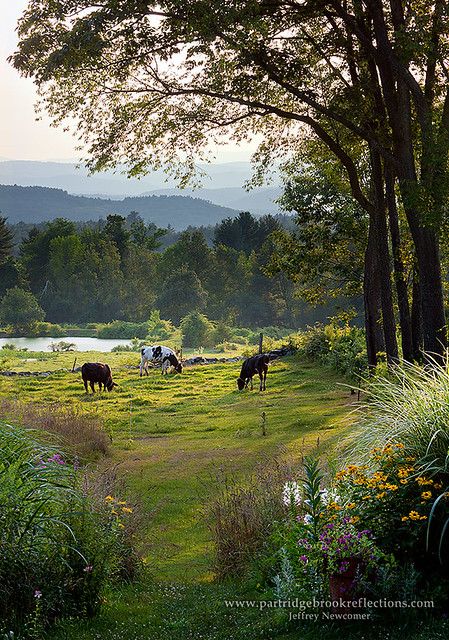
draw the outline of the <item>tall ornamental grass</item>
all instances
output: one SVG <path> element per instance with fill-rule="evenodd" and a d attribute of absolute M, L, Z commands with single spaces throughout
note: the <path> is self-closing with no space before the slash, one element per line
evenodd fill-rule
<path fill-rule="evenodd" d="M 93 615 L 101 604 L 103 589 L 122 572 L 122 557 L 126 556 L 126 512 L 133 511 L 112 496 L 98 506 L 84 486 L 84 474 L 67 460 L 61 452 L 38 441 L 37 433 L 0 422 L 0 636 L 12 632 L 21 638 L 41 638 L 45 627 L 54 619 L 66 616 Z"/>
<path fill-rule="evenodd" d="M 364 390 L 365 400 L 357 409 L 358 416 L 355 427 L 355 431 L 351 438 L 350 451 L 352 457 L 365 458 L 372 449 L 394 443 L 402 443 L 407 454 L 416 458 L 422 466 L 436 473 L 449 473 L 449 374 L 447 368 L 421 366 L 405 362 L 395 366 L 387 374 L 376 377 L 368 382 Z"/>

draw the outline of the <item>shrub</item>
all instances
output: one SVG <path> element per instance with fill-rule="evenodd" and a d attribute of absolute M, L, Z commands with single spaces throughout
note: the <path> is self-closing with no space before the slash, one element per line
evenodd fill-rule
<path fill-rule="evenodd" d="M 174 337 L 174 334 L 176 330 L 174 326 L 170 321 L 161 319 L 159 310 L 152 310 L 149 320 L 147 324 L 148 328 L 148 332 L 147 339 L 152 342 L 169 340 Z"/>
<path fill-rule="evenodd" d="M 61 337 L 67 334 L 61 325 L 48 322 L 38 322 L 35 326 L 32 335 L 38 336 Z"/>
<path fill-rule="evenodd" d="M 361 329 L 347 325 L 341 327 L 334 323 L 326 325 L 316 325 L 298 336 L 295 341 L 301 354 L 312 360 L 331 367 L 342 374 L 357 380 L 367 367 L 367 360 L 364 333 Z"/>
<path fill-rule="evenodd" d="M 183 346 L 195 348 L 202 346 L 209 346 L 211 343 L 211 338 L 213 327 L 213 325 L 206 316 L 198 312 L 192 312 L 183 318 L 180 325 L 183 337 Z"/>
<path fill-rule="evenodd" d="M 76 344 L 65 341 L 60 341 L 58 342 L 54 342 L 50 344 L 51 351 L 54 352 L 71 352 L 76 350 Z"/>
<path fill-rule="evenodd" d="M 57 617 L 87 615 L 93 615 L 99 608 L 105 587 L 122 576 L 122 557 L 126 555 L 127 540 L 124 533 L 128 514 L 133 509 L 112 496 L 99 504 L 94 500 L 81 471 L 69 463 L 61 452 L 38 442 L 32 432 L 0 423 L 0 437 L 3 445 L 0 451 L 0 528 L 1 544 L 0 565 L 0 632 L 12 632 L 23 638 L 41 638 L 45 626 Z"/>
<path fill-rule="evenodd" d="M 135 323 L 115 320 L 110 323 L 98 326 L 97 334 L 98 338 L 107 339 L 130 339 L 137 338 L 144 339 L 148 332 L 148 322 L 140 323 Z"/>
<path fill-rule="evenodd" d="M 99 416 L 92 416 L 73 409 L 57 405 L 45 407 L 32 404 L 26 404 L 16 400 L 9 400 L 5 398 L 0 401 L 0 416 L 4 419 L 20 423 L 22 426 L 49 433 L 59 437 L 64 447 L 81 458 L 91 458 L 107 454 L 110 439 Z"/>
<path fill-rule="evenodd" d="M 6 292 L 0 303 L 0 322 L 4 325 L 10 326 L 19 334 L 26 334 L 33 330 L 38 322 L 44 320 L 45 313 L 32 293 L 18 287 L 14 287 Z"/>

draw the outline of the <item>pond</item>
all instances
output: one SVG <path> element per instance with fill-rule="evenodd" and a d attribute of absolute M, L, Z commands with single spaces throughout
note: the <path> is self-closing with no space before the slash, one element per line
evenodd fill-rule
<path fill-rule="evenodd" d="M 69 336 L 65 337 L 47 337 L 29 338 L 25 337 L 15 338 L 0 338 L 0 348 L 5 344 L 13 344 L 18 348 L 26 348 L 30 351 L 51 351 L 51 344 L 63 341 L 74 344 L 77 351 L 87 351 L 110 352 L 112 348 L 118 345 L 126 345 L 130 344 L 130 340 L 116 339 L 103 339 L 87 337 L 74 337 Z"/>

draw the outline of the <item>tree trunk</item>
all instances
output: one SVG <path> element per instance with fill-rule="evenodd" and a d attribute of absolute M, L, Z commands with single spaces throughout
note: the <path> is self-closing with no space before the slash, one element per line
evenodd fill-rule
<path fill-rule="evenodd" d="M 390 255 L 388 241 L 388 229 L 387 225 L 383 170 L 380 155 L 375 149 L 371 148 L 370 152 L 372 175 L 373 200 L 374 202 L 373 225 L 375 229 L 376 244 L 381 293 L 382 322 L 385 340 L 385 349 L 388 363 L 398 362 L 398 349 L 391 282 L 391 276 Z"/>
<path fill-rule="evenodd" d="M 381 291 L 377 255 L 377 242 L 375 228 L 370 220 L 367 245 L 365 253 L 364 278 L 364 299 L 365 333 L 367 349 L 368 365 L 370 369 L 375 368 L 378 361 L 377 353 L 385 351 L 385 345 L 381 317 Z"/>
<path fill-rule="evenodd" d="M 398 305 L 401 334 L 402 355 L 404 359 L 410 362 L 414 359 L 413 341 L 412 334 L 412 326 L 408 296 L 407 282 L 405 276 L 405 270 L 401 255 L 401 245 L 398 213 L 394 186 L 395 180 L 394 175 L 390 169 L 386 167 L 385 172 L 386 195 L 388 211 L 391 241 L 392 245 L 394 272 Z"/>
<path fill-rule="evenodd" d="M 412 331 L 413 353 L 413 359 L 419 362 L 422 361 L 423 335 L 422 328 L 422 309 L 419 273 L 417 265 L 415 264 L 413 272 L 412 307 L 411 311 Z"/>

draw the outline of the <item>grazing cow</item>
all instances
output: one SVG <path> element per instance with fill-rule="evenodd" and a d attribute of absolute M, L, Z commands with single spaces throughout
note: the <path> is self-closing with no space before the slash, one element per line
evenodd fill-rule
<path fill-rule="evenodd" d="M 157 345 L 155 346 L 143 347 L 141 351 L 140 376 L 142 377 L 144 369 L 147 376 L 148 374 L 148 362 L 154 362 L 161 363 L 162 367 L 162 374 L 168 373 L 168 371 L 172 366 L 177 373 L 182 373 L 183 368 L 174 351 L 166 346 Z"/>
<path fill-rule="evenodd" d="M 241 390 L 248 387 L 249 383 L 251 391 L 253 388 L 252 377 L 258 373 L 260 380 L 260 391 L 266 390 L 266 378 L 268 370 L 269 358 L 268 354 L 260 354 L 246 359 L 243 363 L 240 376 L 237 380 L 238 389 Z"/>
<path fill-rule="evenodd" d="M 113 387 L 118 385 L 112 381 L 112 377 L 111 370 L 108 364 L 96 363 L 84 363 L 81 368 L 82 377 L 86 393 L 88 393 L 88 389 L 87 385 L 89 381 L 92 393 L 95 393 L 95 383 L 98 383 L 100 392 L 101 392 L 103 387 L 109 391 L 113 390 Z"/>

